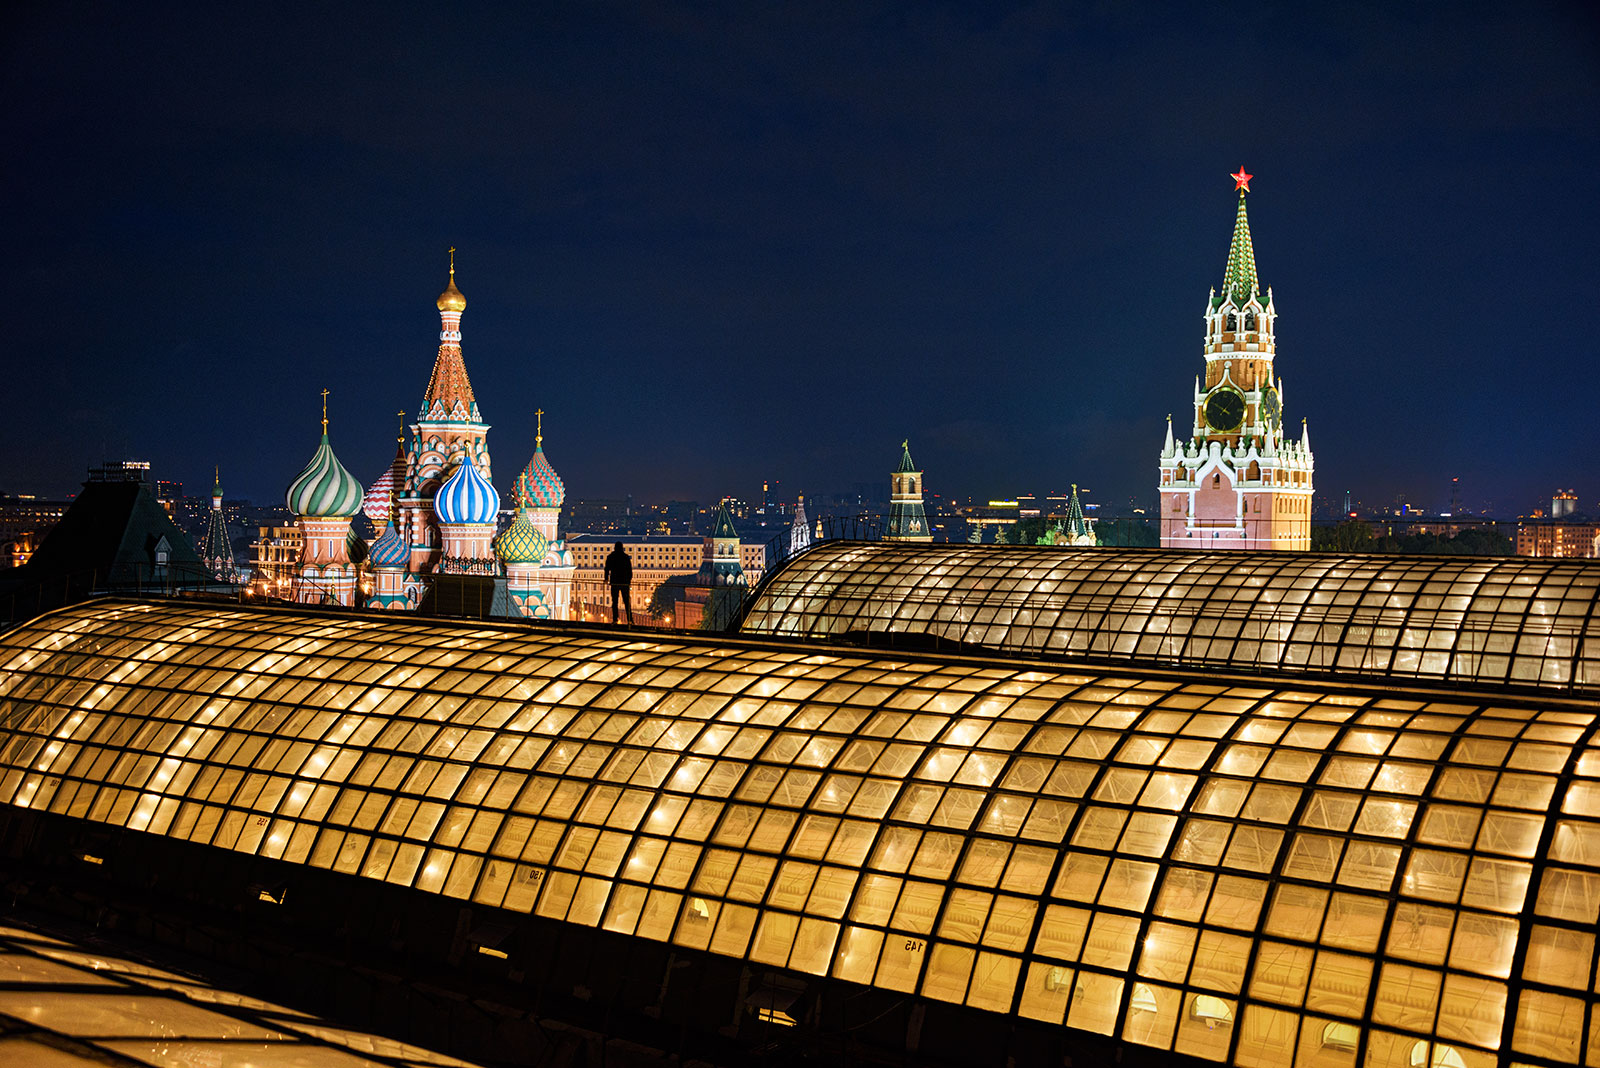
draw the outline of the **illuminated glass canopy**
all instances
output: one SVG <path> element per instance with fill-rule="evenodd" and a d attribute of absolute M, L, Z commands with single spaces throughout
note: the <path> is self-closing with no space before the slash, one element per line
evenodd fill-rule
<path fill-rule="evenodd" d="M 247 1065 L 264 1068 L 470 1068 L 471 1064 L 389 1039 L 337 1027 L 292 1009 L 220 989 L 198 979 L 121 958 L 100 945 L 88 947 L 17 927 L 0 927 L 0 1063 L 38 1068 L 70 1068 L 139 1063 L 175 1068 L 205 1065 Z"/>
<path fill-rule="evenodd" d="M 817 545 L 772 574 L 746 616 L 745 633 L 829 640 L 888 633 L 921 634 L 1011 654 L 1083 657 L 1250 670 L 1332 672 L 1489 685 L 1512 684 L 1600 694 L 1600 568 L 1591 562 L 1542 559 L 1094 549 L 827 542 Z"/>
<path fill-rule="evenodd" d="M 263 856 L 778 967 L 1121 1037 L 1129 1042 L 1234 1064 L 1366 1065 L 1596 1063 L 1595 926 L 1600 910 L 1600 754 L 1594 702 L 1321 682 L 1298 684 L 1144 670 L 1086 671 L 994 660 L 885 657 L 868 652 L 203 606 L 103 602 L 46 616 L 0 636 L 0 802 Z"/>

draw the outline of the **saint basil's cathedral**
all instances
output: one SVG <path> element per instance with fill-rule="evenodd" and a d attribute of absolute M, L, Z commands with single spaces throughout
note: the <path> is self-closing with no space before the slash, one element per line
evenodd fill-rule
<path fill-rule="evenodd" d="M 467 302 L 456 284 L 452 251 L 449 283 L 436 302 L 441 318 L 440 346 L 417 420 L 410 427 L 409 447 L 402 437 L 391 465 L 366 492 L 335 455 L 328 437 L 325 390 L 321 442 L 306 467 L 287 489 L 287 502 L 303 537 L 294 583 L 294 601 L 352 606 L 362 603 L 357 567 L 364 563 L 372 578 L 367 608 L 415 611 L 442 576 L 479 576 L 503 582 L 506 610 L 532 618 L 567 619 L 575 564 L 556 530 L 565 488 L 542 449 L 542 411 L 533 455 L 514 480 L 515 517 L 497 536 L 501 498 L 493 485 L 487 433 L 464 363 L 460 323 Z M 372 521 L 378 537 L 368 548 L 350 527 L 359 510 Z"/>

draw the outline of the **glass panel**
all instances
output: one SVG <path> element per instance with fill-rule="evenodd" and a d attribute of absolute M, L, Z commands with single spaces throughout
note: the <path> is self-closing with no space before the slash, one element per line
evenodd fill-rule
<path fill-rule="evenodd" d="M 1068 1026 L 1080 1030 L 1109 1035 L 1113 1033 L 1122 996 L 1124 979 L 1095 972 L 1079 971 L 1067 1019 Z"/>
<path fill-rule="evenodd" d="M 1364 1013 L 1373 966 L 1373 962 L 1365 958 L 1321 950 L 1317 955 L 1307 993 L 1305 1005 L 1306 1010 L 1329 1013 L 1352 1019 L 1360 1019 Z"/>

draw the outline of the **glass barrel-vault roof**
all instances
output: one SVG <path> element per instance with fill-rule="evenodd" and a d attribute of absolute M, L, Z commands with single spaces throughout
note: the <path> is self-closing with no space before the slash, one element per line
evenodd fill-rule
<path fill-rule="evenodd" d="M 1592 700 L 1139 670 L 1104 671 L 971 658 L 891 657 L 860 650 L 441 623 L 290 610 L 102 602 L 50 614 L 0 636 L 0 802 L 391 883 L 508 910 L 1034 1020 L 1227 1063 L 1395 1066 L 1437 1063 L 1593 1064 L 1600 1051 L 1594 944 L 1600 905 L 1600 748 Z"/>
<path fill-rule="evenodd" d="M 876 642 L 893 635 L 929 635 L 975 649 L 1033 656 L 1072 657 L 1257 671 L 1306 671 L 1600 693 L 1600 563 L 1547 559 L 984 546 L 824 542 L 769 575 L 742 623 L 745 634 Z"/>
<path fill-rule="evenodd" d="M 468 1062 L 437 1054 L 406 1043 L 340 1027 L 298 1011 L 218 988 L 203 980 L 128 959 L 99 942 L 84 944 L 17 927 L 0 927 L 0 1063 L 35 1068 L 82 1068 L 143 1064 L 180 1068 L 203 1065 L 316 1066 L 320 1068 L 473 1068 Z"/>

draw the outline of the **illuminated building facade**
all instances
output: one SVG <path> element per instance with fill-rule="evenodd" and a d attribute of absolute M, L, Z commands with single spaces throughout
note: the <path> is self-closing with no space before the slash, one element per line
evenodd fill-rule
<path fill-rule="evenodd" d="M 70 506 L 70 502 L 49 501 L 29 496 L 0 497 L 0 568 L 24 565 L 50 530 L 60 521 Z"/>
<path fill-rule="evenodd" d="M 1270 288 L 1261 293 L 1244 199 L 1252 176 L 1242 170 L 1233 176 L 1240 198 L 1221 294 L 1213 290 L 1206 306 L 1205 377 L 1195 382 L 1192 437 L 1186 442 L 1175 439 L 1170 415 L 1159 465 L 1161 545 L 1168 548 L 1309 550 L 1314 463 L 1304 419 L 1298 440 L 1288 439 L 1283 428 L 1283 382 L 1274 372 L 1276 312 Z"/>
<path fill-rule="evenodd" d="M 1516 536 L 1516 553 L 1521 556 L 1557 558 L 1591 558 L 1600 556 L 1600 521 L 1592 520 L 1544 519 L 1526 519 L 1518 522 Z"/>
<path fill-rule="evenodd" d="M 291 599 L 302 546 L 300 530 L 297 526 L 258 526 L 256 540 L 250 543 L 251 588 L 260 596 L 275 599 Z"/>

